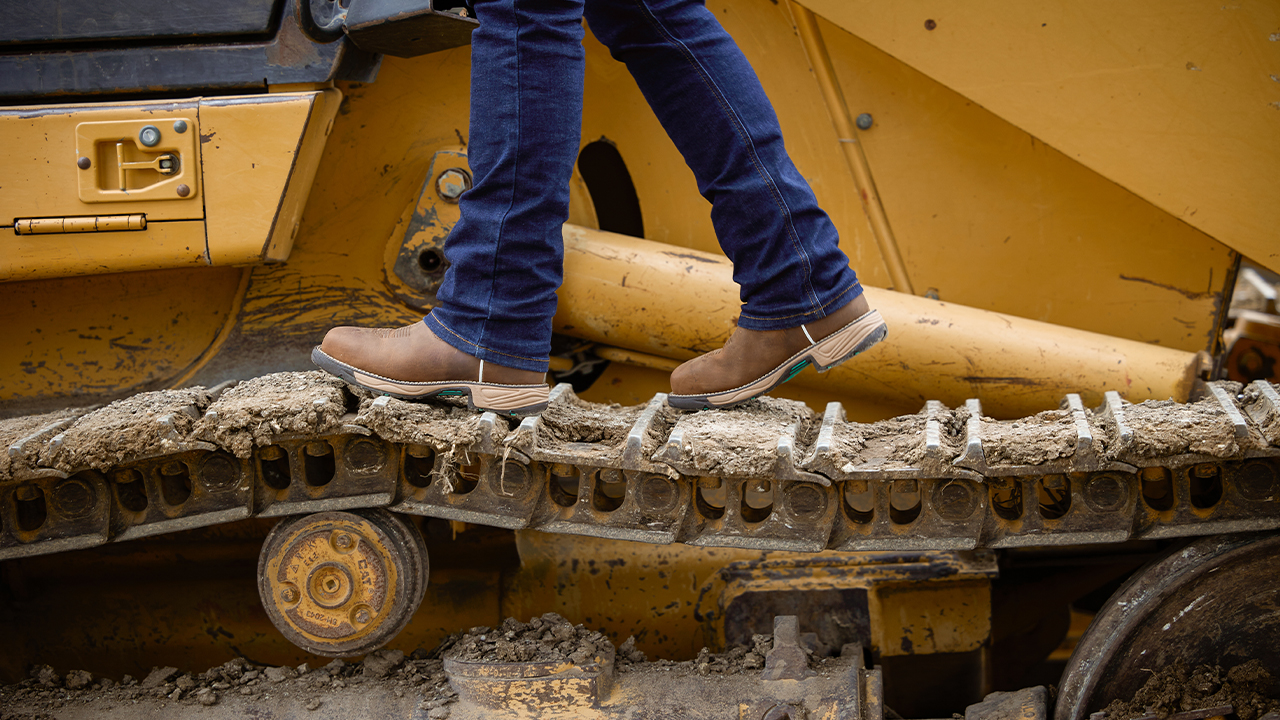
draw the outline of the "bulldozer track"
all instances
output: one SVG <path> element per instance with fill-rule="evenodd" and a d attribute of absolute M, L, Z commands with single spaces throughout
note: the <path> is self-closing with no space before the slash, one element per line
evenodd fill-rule
<path fill-rule="evenodd" d="M 872 424 L 849 422 L 837 402 L 819 416 L 798 402 L 763 397 L 731 411 L 673 411 L 659 394 L 644 406 L 618 407 L 582 402 L 566 384 L 555 387 L 547 412 L 520 421 L 443 404 L 413 403 L 359 393 L 320 372 L 275 374 L 227 387 L 149 392 L 99 407 L 0 421 L 7 454 L 0 458 L 0 559 L 52 553 L 243 519 L 371 507 L 470 523 L 647 542 L 808 552 L 836 550 L 936 550 L 1092 544 L 1280 528 L 1280 396 L 1272 384 L 1210 383 L 1196 402 L 1128 404 L 1112 391 L 1096 409 L 1068 394 L 1059 410 L 1007 422 L 985 417 L 977 399 L 953 409 L 933 400 L 918 414 Z"/>

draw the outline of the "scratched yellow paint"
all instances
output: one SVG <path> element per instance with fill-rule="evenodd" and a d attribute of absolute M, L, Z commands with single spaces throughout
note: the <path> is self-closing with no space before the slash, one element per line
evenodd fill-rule
<path fill-rule="evenodd" d="M 907 585 L 877 588 L 869 599 L 872 615 L 878 622 L 872 622 L 873 645 L 885 656 L 965 652 L 981 648 L 990 637 L 991 623 L 990 583 L 984 579 Z"/>
<path fill-rule="evenodd" d="M 376 82 L 323 91 L 325 108 L 259 128 L 262 144 L 282 125 L 310 128 L 308 138 L 323 137 L 333 92 L 343 93 L 327 141 L 303 152 L 317 159 L 313 179 L 292 176 L 289 193 L 309 183 L 308 199 L 255 198 L 251 223 L 230 224 L 225 236 L 286 262 L 253 267 L 238 315 L 225 329 L 239 278 L 213 269 L 196 270 L 184 284 L 150 279 L 147 272 L 110 282 L 68 280 L 47 286 L 21 284 L 4 290 L 12 308 L 58 308 L 19 322 L 21 346 L 3 361 L 16 381 L 1 381 L 0 394 L 17 400 L 35 394 L 89 397 L 176 380 L 205 359 L 212 368 L 234 366 L 242 356 L 306 368 L 305 352 L 334 324 L 398 325 L 422 316 L 391 292 L 385 259 L 405 210 L 415 207 L 432 158 L 440 148 L 466 146 L 470 48 L 460 48 L 411 59 L 385 57 Z M 873 113 L 876 124 L 861 136 L 881 196 L 917 288 L 936 290 L 942 300 L 1185 350 L 1210 347 L 1215 311 L 1235 258 L 1226 246 L 1070 155 L 1047 147 L 1020 126 L 836 25 L 821 24 L 851 111 Z M 784 4 L 742 0 L 713 0 L 708 6 L 739 41 L 776 105 L 789 149 L 841 232 L 842 244 L 865 283 L 878 287 L 889 283 L 820 94 Z M 582 143 L 608 138 L 628 163 L 649 237 L 686 248 L 716 249 L 707 202 L 626 72 L 589 36 Z M 657 380 L 619 372 L 591 393 L 594 400 L 629 399 L 661 385 Z M 148 340 L 125 351 L 78 336 L 84 318 Z M 858 405 L 857 398 L 831 397 L 845 401 L 851 416 L 862 419 L 916 409 L 909 401 Z M 257 202 L 303 208 L 295 235 L 288 211 L 265 229 Z M 204 190 L 212 204 L 217 184 L 236 183 L 244 168 L 206 171 Z M 222 328 L 230 338 L 212 358 L 196 360 Z M 221 377 L 196 372 L 194 382 L 215 382 Z M 45 295 L 51 292 L 85 299 L 82 304 Z M 623 308 L 616 319 L 623 323 L 635 308 Z M 164 302 L 139 301 L 159 294 Z"/>
<path fill-rule="evenodd" d="M 1275 190 L 1280 172 L 1280 5 L 1273 2 L 1199 2 L 1195 0 L 1059 0 L 1011 5 L 1000 0 L 915 0 L 887 3 L 864 0 L 798 0 L 813 11 L 993 113 L 1169 214 L 1274 270 L 1280 270 L 1280 243 L 1275 242 L 1280 216 Z"/>

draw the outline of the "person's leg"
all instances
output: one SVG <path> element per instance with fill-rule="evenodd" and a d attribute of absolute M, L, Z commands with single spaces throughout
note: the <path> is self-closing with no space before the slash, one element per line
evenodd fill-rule
<path fill-rule="evenodd" d="M 579 143 L 584 66 L 582 0 L 476 0 L 475 7 L 480 24 L 472 35 L 471 118 L 468 152 L 474 183 L 460 200 L 461 219 L 446 241 L 445 255 L 450 264 L 437 297 L 441 304 L 422 322 L 396 330 L 335 327 L 313 353 L 313 360 L 322 368 L 360 386 L 405 398 L 466 393 L 477 408 L 528 413 L 544 407 L 547 393 L 544 377 L 549 357 L 552 318 L 562 274 L 563 251 L 561 229 L 568 216 L 569 183 Z"/>
<path fill-rule="evenodd" d="M 441 304 L 427 319 L 428 326 L 450 345 L 487 361 L 523 370 L 546 371 L 549 357 L 552 319 L 563 274 L 562 226 L 568 219 L 569 185 L 580 142 L 584 66 L 582 0 L 479 0 L 473 4 L 481 25 L 473 32 L 470 133 L 468 152 L 474 183 L 460 199 L 461 219 L 450 234 L 443 251 L 450 264 L 437 295 Z"/>
<path fill-rule="evenodd" d="M 877 313 L 870 316 L 865 297 L 844 253 L 838 247 L 838 233 L 786 152 L 777 117 L 755 73 L 730 36 L 699 0 L 587 0 L 585 12 L 590 28 L 618 60 L 625 63 L 659 119 L 697 177 L 700 191 L 712 204 L 711 215 L 721 246 L 733 263 L 743 305 L 734 336 L 724 348 L 684 364 L 672 375 L 672 395 L 695 396 L 686 406 L 731 404 L 772 388 L 808 363 L 824 369 L 866 349 L 884 334 Z M 751 392 L 736 392 L 701 403 L 710 394 L 743 388 Z"/>

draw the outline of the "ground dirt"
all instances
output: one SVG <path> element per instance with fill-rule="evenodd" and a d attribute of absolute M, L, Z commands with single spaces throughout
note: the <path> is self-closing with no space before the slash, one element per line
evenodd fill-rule
<path fill-rule="evenodd" d="M 239 657 L 201 673 L 186 672 L 172 667 L 156 667 L 145 677 L 104 678 L 74 669 L 63 675 L 48 665 L 32 666 L 29 680 L 0 689 L 0 720 L 77 720 L 102 717 L 147 720 L 158 718 L 306 717 L 315 720 L 357 717 L 458 718 L 487 717 L 484 711 L 460 704 L 443 668 L 443 658 L 488 662 L 586 662 L 614 648 L 602 633 L 591 631 L 552 613 L 523 622 L 509 619 L 496 629 L 478 628 L 448 637 L 432 651 L 418 650 L 407 656 L 399 650 L 378 650 L 353 664 L 336 659 L 321 667 L 261 666 Z M 666 660 L 647 661 L 631 637 L 616 649 L 615 684 L 633 676 L 639 692 L 663 689 L 671 680 L 704 678 L 730 680 L 761 669 L 772 644 L 772 636 L 756 635 L 750 648 L 736 647 L 719 654 L 703 649 L 694 660 L 678 662 Z M 845 667 L 832 657 L 810 662 L 817 675 L 837 678 Z M 743 688 L 726 686 L 723 690 L 742 698 Z M 695 686 L 714 695 L 717 686 Z"/>
<path fill-rule="evenodd" d="M 1233 707 L 1239 720 L 1254 720 L 1271 712 L 1280 712 L 1280 700 L 1265 697 L 1261 692 L 1270 684 L 1271 676 L 1256 658 L 1225 671 L 1222 667 L 1203 665 L 1191 669 L 1181 660 L 1152 675 L 1131 700 L 1115 700 L 1105 708 L 1106 720 L 1130 720 L 1151 715 L 1162 719 L 1176 713 L 1228 705 Z"/>
<path fill-rule="evenodd" d="M 290 433 L 322 434 L 338 431 L 345 413 L 348 395 L 344 381 L 321 371 L 271 374 L 242 382 L 225 392 L 207 410 L 194 429 L 194 436 L 222 446 L 240 457 L 249 457 L 254 447 L 272 444 L 274 436 Z"/>
<path fill-rule="evenodd" d="M 795 401 L 769 397 L 760 397 L 728 410 L 704 410 L 687 414 L 677 420 L 676 429 L 683 430 L 684 446 L 683 461 L 709 476 L 767 477 L 772 472 L 778 440 L 794 422 L 800 424 L 796 451 L 798 458 L 816 435 L 820 421 L 805 404 Z"/>
<path fill-rule="evenodd" d="M 446 708 L 456 701 L 456 694 L 449 686 L 440 659 L 419 652 L 408 658 L 399 650 L 379 650 L 352 664 L 337 659 L 320 668 L 256 666 L 240 657 L 201 673 L 182 672 L 173 667 L 157 668 L 140 680 L 126 675 L 119 680 L 94 677 L 83 671 L 69 671 L 64 678 L 46 664 L 32 667 L 30 680 L 0 689 L 0 720 L 43 720 L 55 718 L 89 718 L 108 710 L 137 707 L 140 717 L 184 716 L 183 709 L 199 710 L 217 707 L 238 710 L 232 716 L 259 717 L 252 708 L 271 702 L 307 710 L 310 717 L 373 717 L 377 715 L 351 715 L 352 695 L 365 696 L 362 702 L 383 708 L 402 699 L 424 711 L 423 717 L 448 717 L 447 711 L 429 715 L 434 708 Z"/>
<path fill-rule="evenodd" d="M 555 613 L 549 613 L 524 623 L 509 617 L 499 628 L 476 627 L 444 646 L 443 657 L 466 662 L 493 662 L 510 663 L 523 662 L 556 663 L 571 662 L 577 665 L 585 665 L 612 649 L 611 643 L 603 634 L 572 623 Z"/>
<path fill-rule="evenodd" d="M 1056 460 L 1073 457 L 1077 435 L 1072 413 L 1068 410 L 1053 410 L 1039 413 L 1031 417 L 1008 421 L 999 421 L 984 417 L 981 422 L 980 433 L 986 460 L 990 465 L 1039 465 Z"/>
<path fill-rule="evenodd" d="M 868 424 L 850 422 L 837 424 L 834 428 L 832 450 L 835 457 L 844 462 L 843 471 L 848 472 L 858 467 L 868 466 L 877 470 L 891 470 L 917 467 L 926 457 L 925 435 L 928 414 L 923 410 L 918 414 L 901 416 Z M 949 462 L 957 456 L 964 443 L 964 430 L 967 412 L 962 409 L 957 411 L 945 410 L 939 415 L 942 445 L 942 461 Z"/>
<path fill-rule="evenodd" d="M 39 452 L 39 464 L 68 472 L 86 468 L 103 469 L 128 461 L 176 451 L 189 436 L 198 419 L 210 402 L 210 396 L 203 387 L 147 392 L 117 401 L 79 418 L 69 427 L 61 432 L 62 443 L 44 443 Z"/>

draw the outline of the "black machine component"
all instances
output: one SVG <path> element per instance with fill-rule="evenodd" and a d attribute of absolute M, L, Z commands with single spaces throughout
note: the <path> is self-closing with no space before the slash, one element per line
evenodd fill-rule
<path fill-rule="evenodd" d="M 151 0 L 100 2 L 93 0 L 50 0 L 11 8 L 9 21 L 0 28 L 0 103 L 44 102 L 114 96 L 171 96 L 178 93 L 229 93 L 262 90 L 271 85 L 375 80 L 382 53 L 410 57 L 468 44 L 476 23 L 461 0 L 446 11 L 434 9 L 431 0 L 229 0 L 218 5 L 218 13 L 207 12 L 208 4 L 194 0 Z"/>

